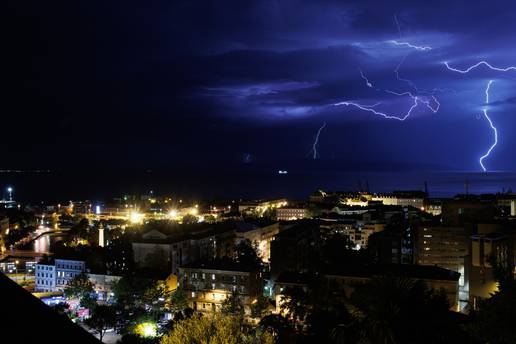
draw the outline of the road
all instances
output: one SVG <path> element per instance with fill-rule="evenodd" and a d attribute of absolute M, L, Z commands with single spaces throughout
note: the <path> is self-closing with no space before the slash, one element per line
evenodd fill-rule
<path fill-rule="evenodd" d="M 116 344 L 118 340 L 121 340 L 121 335 L 116 333 L 114 330 L 109 330 L 111 331 L 106 332 L 103 338 L 102 342 L 106 344 Z M 78 323 L 80 326 L 93 335 L 97 338 L 99 338 L 99 337 L 98 333 L 94 330 L 93 330 L 83 323 Z"/>

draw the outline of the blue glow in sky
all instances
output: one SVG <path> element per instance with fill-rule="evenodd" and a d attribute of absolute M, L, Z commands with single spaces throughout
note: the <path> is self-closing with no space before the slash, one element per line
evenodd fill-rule
<path fill-rule="evenodd" d="M 482 171 L 479 159 L 489 152 L 482 162 L 489 171 L 516 170 L 513 151 L 516 146 L 516 47 L 513 43 L 516 30 L 516 3 L 504 1 L 452 1 L 296 1 L 161 1 L 144 3 L 92 1 L 82 4 L 66 1 L 48 3 L 7 1 L 12 34 L 5 43 L 9 68 L 5 79 L 11 87 L 4 103 L 5 127 L 17 128 L 6 133 L 1 144 L 5 167 L 32 166 L 82 166 L 84 155 L 96 156 L 98 165 L 184 168 L 262 165 L 280 168 L 279 163 L 290 162 L 301 169 L 316 156 L 318 161 L 335 160 L 342 170 L 369 166 L 390 171 L 397 168 Z M 488 81 L 494 81 L 487 112 L 485 94 Z M 326 125 L 314 147 L 314 130 Z M 497 131 L 498 144 L 493 148 L 493 124 Z M 40 154 L 58 150 L 61 154 Z M 109 152 L 117 152 L 115 162 Z"/>

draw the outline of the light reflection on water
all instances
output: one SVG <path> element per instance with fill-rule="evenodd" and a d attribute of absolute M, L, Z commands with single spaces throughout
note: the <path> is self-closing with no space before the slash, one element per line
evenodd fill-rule
<path fill-rule="evenodd" d="M 50 246 L 50 236 L 48 235 L 44 235 L 34 241 L 33 246 L 33 251 L 37 253 L 45 253 L 49 252 Z"/>
<path fill-rule="evenodd" d="M 33 241 L 32 248 L 33 251 L 37 253 L 47 253 L 51 252 L 51 246 L 58 241 L 62 240 L 63 236 L 61 235 L 50 234 L 46 234 Z M 37 230 L 36 233 L 41 234 L 48 230 L 48 228 L 41 230 Z"/>

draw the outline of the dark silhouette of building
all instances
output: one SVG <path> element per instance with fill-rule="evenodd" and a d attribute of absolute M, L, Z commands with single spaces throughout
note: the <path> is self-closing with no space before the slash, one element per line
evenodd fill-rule
<path fill-rule="evenodd" d="M 2 337 L 2 342 L 9 343 L 50 343 L 54 344 L 85 343 L 97 344 L 101 343 L 92 335 L 71 321 L 67 316 L 59 314 L 50 308 L 41 301 L 4 275 L 0 272 L 0 303 L 2 306 L 2 312 L 0 312 L 0 322 L 3 330 Z"/>

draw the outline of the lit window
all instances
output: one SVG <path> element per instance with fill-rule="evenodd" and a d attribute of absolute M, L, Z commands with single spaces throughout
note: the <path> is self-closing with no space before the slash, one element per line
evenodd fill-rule
<path fill-rule="evenodd" d="M 191 297 L 194 298 L 195 298 L 195 292 L 191 292 Z"/>

